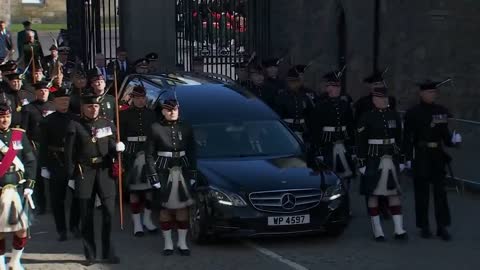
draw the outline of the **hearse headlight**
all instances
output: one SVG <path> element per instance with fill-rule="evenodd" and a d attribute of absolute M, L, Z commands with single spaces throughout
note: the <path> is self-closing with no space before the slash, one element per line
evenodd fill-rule
<path fill-rule="evenodd" d="M 341 197 L 345 194 L 345 189 L 344 189 L 342 184 L 340 182 L 339 184 L 328 187 L 325 191 L 322 198 L 322 201 L 326 202 L 333 201 Z"/>
<path fill-rule="evenodd" d="M 215 187 L 210 187 L 209 196 L 220 204 L 228 206 L 244 207 L 248 205 L 247 204 L 243 199 L 242 197 L 234 193 L 231 193 L 220 189 Z"/>

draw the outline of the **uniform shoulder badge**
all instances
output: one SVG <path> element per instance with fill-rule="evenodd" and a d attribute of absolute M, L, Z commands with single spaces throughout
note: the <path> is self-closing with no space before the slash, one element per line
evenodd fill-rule
<path fill-rule="evenodd" d="M 12 128 L 10 129 L 15 130 L 25 133 L 27 131 L 21 128 Z"/>

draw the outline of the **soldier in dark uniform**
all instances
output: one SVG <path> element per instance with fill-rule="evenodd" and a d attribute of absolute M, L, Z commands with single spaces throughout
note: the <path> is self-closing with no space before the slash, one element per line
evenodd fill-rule
<path fill-rule="evenodd" d="M 0 147 L 2 154 L 0 173 L 0 188 L 1 186 L 0 203 L 0 269 L 7 269 L 5 262 L 5 233 L 13 233 L 12 253 L 8 269 L 23 269 L 20 259 L 27 242 L 27 231 L 31 224 L 29 217 L 29 205 L 31 208 L 31 197 L 35 184 L 36 160 L 23 129 L 10 128 L 11 118 L 11 107 L 5 104 L 0 104 Z"/>
<path fill-rule="evenodd" d="M 79 116 L 80 116 L 80 101 L 81 95 L 83 95 L 86 89 L 87 85 L 87 80 L 85 72 L 81 70 L 76 70 L 72 76 L 72 85 L 70 93 L 70 104 L 69 108 L 71 112 Z"/>
<path fill-rule="evenodd" d="M 279 79 L 278 76 L 279 69 L 278 67 L 280 60 L 277 58 L 270 58 L 268 59 L 267 59 L 262 62 L 262 66 L 265 72 L 265 87 L 269 89 L 269 91 L 271 91 L 277 94 L 280 90 L 285 88 L 286 86 L 284 81 Z"/>
<path fill-rule="evenodd" d="M 113 96 L 106 93 L 106 83 L 105 79 L 102 74 L 97 73 L 97 69 L 93 69 L 90 74 L 89 81 L 91 89 L 91 94 L 102 96 L 102 101 L 100 111 L 100 116 L 104 117 L 108 119 L 113 122 L 115 122 L 116 115 L 115 110 L 116 102 Z"/>
<path fill-rule="evenodd" d="M 49 93 L 47 86 L 47 82 L 39 82 L 34 85 L 36 97 L 36 100 L 27 105 L 22 108 L 22 122 L 21 127 L 26 130 L 26 134 L 32 144 L 34 152 L 37 158 L 39 157 L 39 146 L 43 130 L 39 127 L 44 118 L 55 111 L 55 107 L 52 103 L 48 101 Z M 45 184 L 44 180 L 40 173 L 40 168 L 38 166 L 36 184 L 37 190 L 35 194 L 34 199 L 37 207 L 36 210 L 38 214 L 44 214 L 46 209 Z"/>
<path fill-rule="evenodd" d="M 149 73 L 153 73 L 157 71 L 156 63 L 157 63 L 159 57 L 157 53 L 153 52 L 149 53 L 144 58 L 148 60 L 148 63 Z"/>
<path fill-rule="evenodd" d="M 35 37 L 35 33 L 34 32 L 30 30 L 31 31 L 26 31 L 26 40 L 24 44 L 22 44 L 21 53 L 19 52 L 23 64 L 23 68 L 29 70 L 30 72 L 33 66 L 34 65 L 29 65 L 32 59 L 37 63 L 41 62 L 44 56 L 42 48 L 40 42 L 33 37 Z"/>
<path fill-rule="evenodd" d="M 155 112 L 146 107 L 147 101 L 145 88 L 142 86 L 135 86 L 131 93 L 132 106 L 128 109 L 120 113 L 120 132 L 122 140 L 126 141 L 126 151 L 124 155 L 125 168 L 128 168 L 126 178 L 130 194 L 130 205 L 135 236 L 143 236 L 144 232 L 143 227 L 145 226 L 149 232 L 153 232 L 157 231 L 157 227 L 153 223 L 151 218 L 152 208 L 152 201 L 151 186 L 147 179 L 145 169 L 145 146 L 147 139 L 148 128 L 155 121 L 156 117 Z M 143 222 L 142 219 L 142 212 L 143 214 Z"/>
<path fill-rule="evenodd" d="M 404 169 L 404 161 L 397 145 L 401 145 L 401 120 L 399 114 L 395 111 L 388 108 L 387 88 L 376 88 L 372 94 L 374 109 L 363 114 L 357 126 L 357 137 L 359 170 L 362 175 L 361 180 L 361 193 L 368 197 L 368 210 L 371 220 L 374 238 L 378 241 L 384 241 L 384 235 L 379 215 L 378 202 L 378 196 L 386 196 L 388 199 L 389 207 L 394 224 L 395 238 L 400 240 L 407 239 L 407 234 L 403 227 L 403 217 L 401 209 L 401 191 L 398 178 L 398 174 Z"/>
<path fill-rule="evenodd" d="M 150 73 L 150 71 L 149 60 L 145 58 L 141 58 L 134 62 L 134 65 L 135 73 L 140 74 L 146 74 Z"/>
<path fill-rule="evenodd" d="M 51 53 L 43 58 L 42 61 L 42 65 L 45 69 L 45 73 L 46 77 L 51 77 L 52 72 L 53 74 L 53 69 L 56 63 L 59 59 L 58 48 L 56 45 L 51 45 L 51 46 L 49 49 Z"/>
<path fill-rule="evenodd" d="M 110 238 L 115 207 L 116 185 L 115 181 L 111 176 L 112 159 L 117 156 L 117 152 L 125 151 L 125 145 L 120 142 L 116 143 L 114 124 L 109 120 L 100 116 L 101 96 L 91 95 L 84 95 L 82 99 L 82 118 L 78 121 L 71 121 L 68 127 L 65 148 L 66 164 L 68 179 L 74 180 L 75 196 L 79 199 L 81 227 L 85 256 L 88 264 L 96 262 L 96 249 L 94 233 L 94 206 L 95 196 L 98 195 L 102 204 L 102 231 L 101 235 L 102 243 L 102 257 L 106 263 L 119 263 L 119 258 L 115 255 Z"/>
<path fill-rule="evenodd" d="M 160 216 L 160 226 L 163 233 L 165 243 L 163 255 L 168 256 L 173 254 L 172 231 L 176 222 L 178 236 L 177 248 L 182 256 L 186 256 L 190 255 L 190 251 L 187 245 L 186 241 L 189 225 L 189 206 L 194 203 L 191 189 L 191 185 L 196 178 L 196 159 L 194 135 L 192 127 L 188 124 L 178 119 L 179 108 L 177 100 L 173 97 L 165 99 L 162 105 L 162 111 L 163 119 L 155 121 L 151 126 L 151 134 L 147 143 L 146 155 L 148 178 L 152 186 L 156 188 L 161 188 L 158 199 L 161 205 Z"/>
<path fill-rule="evenodd" d="M 256 65 L 250 69 L 250 76 L 249 74 L 250 80 L 247 89 L 256 96 L 273 109 L 275 109 L 275 102 L 276 92 L 273 92 L 273 88 L 268 88 L 265 86 L 265 82 L 263 70 L 260 65 Z"/>
<path fill-rule="evenodd" d="M 7 75 L 11 74 L 16 73 L 18 67 L 15 61 L 9 61 L 0 66 L 0 80 L 1 78 L 0 85 L 0 92 L 4 92 L 8 87 L 8 80 Z"/>
<path fill-rule="evenodd" d="M 22 116 L 21 111 L 23 106 L 28 104 L 35 99 L 31 96 L 30 96 L 29 92 L 23 88 L 23 83 L 21 79 L 21 75 L 17 73 L 13 73 L 6 76 L 8 80 L 8 88 L 4 92 L 0 93 L 0 102 L 3 102 L 12 107 L 12 120 L 11 127 L 20 127 L 22 122 Z"/>
<path fill-rule="evenodd" d="M 68 112 L 70 99 L 68 90 L 64 89 L 60 89 L 52 94 L 54 97 L 53 101 L 56 111 L 46 117 L 40 124 L 41 135 L 40 144 L 39 166 L 41 169 L 41 176 L 45 179 L 49 180 L 49 189 L 51 204 L 57 232 L 59 235 L 58 241 L 64 241 L 67 239 L 67 230 L 65 212 L 65 200 L 67 189 L 68 180 L 65 164 L 65 140 L 67 133 L 67 128 L 70 122 L 79 120 L 79 117 L 72 113 Z M 76 237 L 80 237 L 79 224 L 79 207 L 77 198 L 73 198 L 70 209 L 69 226 L 70 230 Z"/>
<path fill-rule="evenodd" d="M 312 112 L 313 108 L 311 101 L 301 90 L 301 83 L 299 73 L 293 68 L 289 70 L 287 77 L 287 90 L 281 90 L 275 103 L 275 108 L 280 116 L 297 135 L 305 141 L 308 137 L 308 131 L 310 116 Z"/>
<path fill-rule="evenodd" d="M 376 72 L 363 80 L 368 86 L 370 90 L 369 94 L 360 98 L 354 105 L 355 115 L 355 122 L 357 123 L 358 121 L 365 112 L 371 111 L 374 107 L 372 100 L 372 95 L 376 88 L 386 87 L 383 76 L 382 72 Z M 388 103 L 390 110 L 396 110 L 396 99 L 392 96 L 388 96 Z"/>
<path fill-rule="evenodd" d="M 299 75 L 300 80 L 302 85 L 301 87 L 301 91 L 305 93 L 310 99 L 313 104 L 315 105 L 320 98 L 320 95 L 313 90 L 305 86 L 305 78 L 304 76 L 306 71 L 308 67 L 307 65 L 299 64 L 300 65 L 295 65 L 293 68 L 296 70 Z"/>
<path fill-rule="evenodd" d="M 437 82 L 428 81 L 419 85 L 420 89 L 420 104 L 416 105 L 407 111 L 405 118 L 405 128 L 404 132 L 405 144 L 405 151 L 407 156 L 407 160 L 413 160 L 414 187 L 415 197 L 416 221 L 417 227 L 421 229 L 421 236 L 424 238 L 431 238 L 431 233 L 429 223 L 429 208 L 430 186 L 433 186 L 433 192 L 437 230 L 437 235 L 447 241 L 452 238 L 446 228 L 451 222 L 450 214 L 445 187 L 446 186 L 445 171 L 447 164 L 451 161 L 449 155 L 444 151 L 444 146 L 451 147 L 455 146 L 461 142 L 461 135 L 450 132 L 448 126 L 448 120 L 451 116 L 447 108 L 435 103 L 437 92 Z"/>
<path fill-rule="evenodd" d="M 317 151 L 318 158 L 330 166 L 335 172 L 339 176 L 346 179 L 350 178 L 354 175 L 354 166 L 351 157 L 354 144 L 354 130 L 353 113 L 349 103 L 340 98 L 341 90 L 341 83 L 336 74 L 332 72 L 325 75 L 324 79 L 326 83 L 326 90 L 328 97 L 318 101 L 312 116 L 312 135 L 313 143 Z"/>

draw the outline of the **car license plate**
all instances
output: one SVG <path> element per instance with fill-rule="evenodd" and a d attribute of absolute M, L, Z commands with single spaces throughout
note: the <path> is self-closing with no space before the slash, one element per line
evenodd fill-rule
<path fill-rule="evenodd" d="M 309 224 L 310 222 L 310 215 L 306 214 L 308 215 L 287 216 L 268 217 L 268 225 L 271 226 L 277 226 L 292 225 L 305 224 Z"/>

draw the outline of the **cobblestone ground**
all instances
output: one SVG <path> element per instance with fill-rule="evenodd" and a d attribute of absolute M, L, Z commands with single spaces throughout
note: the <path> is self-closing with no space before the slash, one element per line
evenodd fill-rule
<path fill-rule="evenodd" d="M 27 270 L 108 269 L 130 270 L 145 269 L 193 269 L 198 270 L 225 269 L 274 270 L 293 269 L 297 270 L 314 269 L 389 269 L 478 269 L 480 262 L 478 258 L 480 251 L 480 219 L 478 213 L 480 206 L 480 196 L 471 194 L 459 195 L 453 191 L 449 193 L 454 222 L 452 227 L 453 241 L 448 243 L 438 239 L 424 240 L 419 237 L 414 225 L 413 198 L 411 187 L 407 185 L 404 197 L 406 228 L 411 236 L 407 243 L 400 243 L 392 240 L 393 226 L 390 221 L 385 222 L 384 229 L 387 236 L 387 243 L 372 242 L 369 221 L 365 213 L 363 197 L 353 194 L 352 203 L 354 216 L 350 225 L 342 236 L 333 239 L 321 236 L 310 237 L 293 237 L 274 239 L 240 240 L 225 240 L 206 246 L 191 245 L 192 257 L 173 256 L 166 258 L 161 256 L 162 240 L 160 235 L 147 235 L 142 238 L 133 238 L 128 215 L 125 219 L 126 225 L 125 231 L 120 231 L 118 224 L 113 235 L 117 253 L 122 259 L 121 264 L 112 266 L 98 264 L 87 267 L 83 266 L 82 241 L 70 238 L 67 242 L 57 242 L 52 215 L 38 216 L 32 229 L 32 238 L 28 244 L 23 261 Z M 97 214 L 97 227 L 101 223 Z M 9 239 L 6 247 L 11 245 Z"/>

